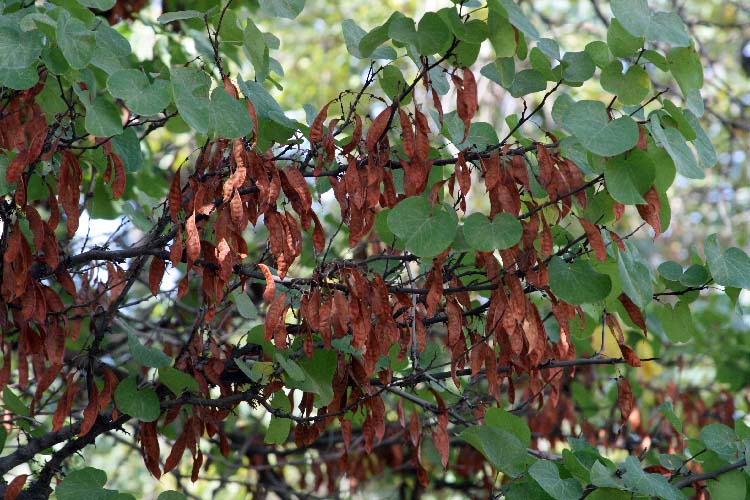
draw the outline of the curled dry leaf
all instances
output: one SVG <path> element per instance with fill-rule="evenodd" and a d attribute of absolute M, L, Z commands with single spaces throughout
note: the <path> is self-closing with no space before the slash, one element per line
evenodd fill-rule
<path fill-rule="evenodd" d="M 89 400 L 87 405 L 83 412 L 83 419 L 79 433 L 79 437 L 86 435 L 94 425 L 97 419 L 99 406 L 98 401 L 98 390 L 96 384 L 92 384 L 91 392 L 89 395 Z"/>
<path fill-rule="evenodd" d="M 113 199 L 119 199 L 124 195 L 126 186 L 126 172 L 122 161 L 118 155 L 112 152 L 110 158 L 113 163 L 115 176 L 112 185 Z"/>
<path fill-rule="evenodd" d="M 199 258 L 201 251 L 201 244 L 195 220 L 195 212 L 188 217 L 185 224 L 185 228 L 187 235 L 187 251 L 188 267 Z"/>
<path fill-rule="evenodd" d="M 149 288 L 153 296 L 157 296 L 159 292 L 161 283 L 166 267 L 164 260 L 157 256 L 153 256 L 149 268 Z"/>
<path fill-rule="evenodd" d="M 166 474 L 175 468 L 179 463 L 186 448 L 189 429 L 185 428 L 173 445 L 169 455 L 165 463 L 163 472 Z"/>
<path fill-rule="evenodd" d="M 354 151 L 360 142 L 362 138 L 362 120 L 360 116 L 355 114 L 354 116 L 355 124 L 355 128 L 352 137 L 351 141 L 342 148 L 342 154 L 346 155 Z"/>
<path fill-rule="evenodd" d="M 27 480 L 28 476 L 27 474 L 22 474 L 17 476 L 9 483 L 4 496 L 5 500 L 15 500 L 21 492 Z"/>
<path fill-rule="evenodd" d="M 633 409 L 634 405 L 634 401 L 632 388 L 626 377 L 620 377 L 618 384 L 618 395 L 617 399 L 618 407 L 621 413 L 621 422 L 627 420 Z"/>
<path fill-rule="evenodd" d="M 179 211 L 181 210 L 182 198 L 182 192 L 180 180 L 180 167 L 174 174 L 174 175 L 170 184 L 169 195 L 169 209 L 172 222 L 177 223 Z"/>
<path fill-rule="evenodd" d="M 273 275 L 267 265 L 261 263 L 257 265 L 262 272 L 266 283 L 265 289 L 263 295 L 263 299 L 266 303 L 270 304 L 273 300 L 275 296 L 276 290 L 276 286 Z"/>
<path fill-rule="evenodd" d="M 375 152 L 377 144 L 385 134 L 387 128 L 393 111 L 391 107 L 387 107 L 374 119 L 366 137 L 366 144 L 367 150 L 371 153 Z"/>
<path fill-rule="evenodd" d="M 618 298 L 621 303 L 625 309 L 632 321 L 643 331 L 644 335 L 647 335 L 647 329 L 645 321 L 642 312 L 634 302 L 623 292 Z"/>
<path fill-rule="evenodd" d="M 578 218 L 585 232 L 591 247 L 594 251 L 596 258 L 601 261 L 605 261 L 607 256 L 605 243 L 601 235 L 601 232 L 598 226 L 584 218 Z"/>
<path fill-rule="evenodd" d="M 157 479 L 161 477 L 161 472 L 159 463 L 160 449 L 157 435 L 156 422 L 141 422 L 140 427 L 140 435 L 141 447 L 144 459 L 144 464 L 151 474 Z"/>
<path fill-rule="evenodd" d="M 655 188 L 651 187 L 644 195 L 647 204 L 642 204 L 636 205 L 636 207 L 643 220 L 649 224 L 653 229 L 655 233 L 654 238 L 658 237 L 661 233 L 661 224 L 659 214 L 661 206 L 660 202 L 659 195 Z"/>
<path fill-rule="evenodd" d="M 465 133 L 461 142 L 464 142 L 468 136 L 472 119 L 478 110 L 478 100 L 477 87 L 474 75 L 469 68 L 464 68 L 463 73 L 463 79 L 455 75 L 452 75 L 453 82 L 456 88 L 457 94 L 457 113 L 464 123 L 465 129 Z"/>
<path fill-rule="evenodd" d="M 323 136 L 323 129 L 325 120 L 327 117 L 328 109 L 331 103 L 329 101 L 320 111 L 314 120 L 310 127 L 309 141 L 313 144 L 318 143 L 322 140 Z"/>
<path fill-rule="evenodd" d="M 406 113 L 402 108 L 398 108 L 401 130 L 402 144 L 404 152 L 409 159 L 413 161 L 415 153 L 415 139 L 414 132 L 411 121 Z"/>

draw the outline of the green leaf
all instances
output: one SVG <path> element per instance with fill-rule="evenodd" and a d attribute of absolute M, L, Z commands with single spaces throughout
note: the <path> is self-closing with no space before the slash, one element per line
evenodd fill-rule
<path fill-rule="evenodd" d="M 87 132 L 96 137 L 106 137 L 119 135 L 123 132 L 120 111 L 114 103 L 108 98 L 102 96 L 94 99 L 94 103 L 88 104 L 84 101 L 86 108 L 85 127 Z"/>
<path fill-rule="evenodd" d="M 370 57 L 377 48 L 389 39 L 389 26 L 390 18 L 388 23 L 374 28 L 360 39 L 359 50 L 363 58 Z"/>
<path fill-rule="evenodd" d="M 562 258 L 555 256 L 550 262 L 548 268 L 551 291 L 560 299 L 573 305 L 577 305 L 595 302 L 605 299 L 611 290 L 612 284 L 609 276 L 596 272 L 587 261 L 579 259 L 570 264 L 566 263 Z"/>
<path fill-rule="evenodd" d="M 271 419 L 264 440 L 265 444 L 285 444 L 291 428 L 291 419 L 274 415 Z M 291 412 L 291 405 L 288 397 L 282 391 L 275 393 L 271 403 L 271 407 L 282 412 L 287 413 Z"/>
<path fill-rule="evenodd" d="M 515 31 L 506 16 L 501 14 L 496 9 L 490 9 L 488 15 L 488 37 L 494 49 L 497 58 L 511 58 L 516 54 L 517 43 L 515 37 Z"/>
<path fill-rule="evenodd" d="M 613 14 L 632 35 L 644 37 L 648 40 L 663 41 L 678 46 L 686 46 L 690 44 L 690 39 L 687 29 L 679 16 L 673 12 L 651 12 L 646 0 L 612 0 L 611 5 Z"/>
<path fill-rule="evenodd" d="M 153 389 L 147 388 L 139 390 L 137 386 L 137 381 L 135 376 L 130 376 L 120 382 L 115 392 L 115 402 L 119 411 L 128 415 L 146 422 L 155 421 L 160 416 L 160 408 L 159 397 Z"/>
<path fill-rule="evenodd" d="M 230 139 L 239 138 L 246 136 L 252 132 L 253 127 L 253 123 L 243 102 L 230 96 L 223 88 L 217 87 L 212 91 L 209 112 L 209 128 L 212 133 L 219 137 Z"/>
<path fill-rule="evenodd" d="M 659 454 L 659 463 L 668 469 L 673 471 L 677 471 L 681 469 L 685 464 L 685 457 L 681 455 L 669 454 Z"/>
<path fill-rule="evenodd" d="M 668 483 L 666 478 L 660 474 L 645 473 L 642 469 L 641 465 L 636 457 L 629 456 L 623 465 L 624 473 L 622 476 L 626 486 L 630 490 L 643 495 L 656 496 L 665 500 L 681 500 L 685 499 L 683 494 Z"/>
<path fill-rule="evenodd" d="M 116 4 L 116 0 L 77 0 L 80 4 L 86 7 L 90 8 L 94 8 L 103 11 L 109 10 Z"/>
<path fill-rule="evenodd" d="M 255 70 L 257 81 L 262 82 L 268 76 L 270 60 L 269 55 L 269 48 L 263 34 L 251 19 L 247 19 L 247 24 L 243 33 L 243 47 L 245 52 L 248 56 Z"/>
<path fill-rule="evenodd" d="M 478 451 L 496 468 L 500 471 L 511 476 L 517 476 L 524 472 L 526 466 L 531 460 L 527 453 L 525 446 L 511 433 L 490 425 L 475 425 L 466 428 L 456 437 L 468 443 Z"/>
<path fill-rule="evenodd" d="M 673 121 L 676 127 L 681 133 L 687 141 L 691 141 L 696 140 L 697 136 L 688 122 L 685 117 L 682 109 L 678 107 L 669 99 L 662 100 L 663 110 L 668 113 L 668 117 L 662 114 L 667 120 L 667 122 Z"/>
<path fill-rule="evenodd" d="M 260 373 L 256 370 L 254 370 L 255 366 L 260 363 L 255 362 L 252 366 L 246 361 L 238 357 L 233 359 L 238 368 L 247 376 L 249 380 L 256 382 L 260 381 L 262 377 Z M 263 362 L 271 366 L 271 373 L 273 370 L 273 363 Z"/>
<path fill-rule="evenodd" d="M 432 257 L 443 251 L 454 239 L 458 223 L 458 218 L 455 211 L 449 206 L 445 204 L 437 204 L 431 208 L 429 200 L 425 197 L 418 196 L 404 199 L 388 214 L 388 226 L 394 234 L 404 241 L 407 250 L 420 257 Z"/>
<path fill-rule="evenodd" d="M 161 24 L 165 24 L 176 21 L 183 20 L 202 18 L 206 15 L 204 14 L 206 13 L 195 10 L 185 10 L 181 11 L 177 11 L 164 13 L 157 18 L 157 22 Z"/>
<path fill-rule="evenodd" d="M 590 479 L 592 484 L 600 488 L 622 488 L 622 485 L 618 481 L 613 471 L 607 468 L 607 467 L 597 460 L 592 466 L 590 472 Z"/>
<path fill-rule="evenodd" d="M 394 41 L 398 42 L 405 45 L 410 45 L 417 47 L 419 42 L 419 38 L 416 29 L 414 20 L 412 18 L 401 15 L 397 15 L 389 24 L 388 36 Z"/>
<path fill-rule="evenodd" d="M 131 333 L 128 333 L 128 346 L 134 360 L 141 365 L 144 366 L 156 368 L 160 368 L 168 366 L 171 364 L 171 358 L 158 349 L 142 345 L 137 337 Z"/>
<path fill-rule="evenodd" d="M 537 40 L 539 36 L 537 29 L 533 26 L 518 5 L 512 0 L 491 0 L 487 2 L 490 12 L 495 11 L 508 18 L 511 24 L 512 24 L 527 37 L 533 40 Z"/>
<path fill-rule="evenodd" d="M 623 116 L 613 121 L 609 121 L 605 105 L 598 101 L 584 100 L 573 103 L 565 114 L 563 121 L 565 126 L 581 143 L 585 148 L 594 153 L 603 156 L 614 156 L 632 148 L 638 143 L 638 127 L 634 120 L 628 116 Z"/>
<path fill-rule="evenodd" d="M 734 470 L 727 473 L 721 474 L 718 478 L 707 481 L 707 485 L 711 496 L 710 498 L 731 500 L 745 500 L 747 491 L 746 474 L 738 470 Z"/>
<path fill-rule="evenodd" d="M 680 174 L 688 178 L 697 179 L 701 179 L 705 177 L 704 171 L 700 168 L 693 154 L 682 135 L 677 129 L 670 127 L 662 128 L 657 112 L 650 115 L 649 130 L 653 136 L 666 151 L 673 160 L 677 170 Z"/>
<path fill-rule="evenodd" d="M 531 442 L 531 432 L 525 419 L 512 414 L 501 408 L 488 408 L 484 414 L 485 424 L 498 428 L 504 431 L 508 432 L 516 437 L 524 447 L 529 447 Z"/>
<path fill-rule="evenodd" d="M 659 265 L 657 269 L 662 276 L 668 280 L 673 281 L 678 281 L 682 278 L 683 274 L 683 270 L 681 265 L 676 262 L 672 261 L 666 261 Z"/>
<path fill-rule="evenodd" d="M 231 294 L 238 311 L 243 318 L 248 319 L 253 319 L 257 317 L 257 309 L 256 307 L 248 295 L 240 290 L 237 290 Z"/>
<path fill-rule="evenodd" d="M 96 27 L 95 33 L 96 39 L 97 51 L 104 51 L 112 56 L 120 58 L 130 56 L 132 49 L 130 43 L 124 36 L 117 31 L 106 24 L 101 24 Z"/>
<path fill-rule="evenodd" d="M 199 69 L 192 67 L 174 67 L 170 69 L 174 101 L 180 115 L 190 127 L 199 133 L 206 134 L 209 130 L 210 123 L 209 114 L 210 105 L 208 97 L 211 82 L 209 76 Z"/>
<path fill-rule="evenodd" d="M 529 56 L 529 61 L 533 69 L 540 73 L 547 81 L 555 81 L 561 78 L 562 73 L 561 72 L 562 66 L 556 67 L 554 71 L 552 69 L 552 65 L 550 59 L 537 47 L 531 49 Z"/>
<path fill-rule="evenodd" d="M 450 32 L 450 28 L 437 13 L 431 12 L 427 12 L 420 20 L 417 27 L 418 43 L 418 49 L 421 54 L 426 55 L 430 55 L 447 50 L 451 43 L 451 37 L 445 35 Z"/>
<path fill-rule="evenodd" d="M 123 133 L 113 137 L 111 140 L 113 150 L 121 159 L 127 172 L 130 173 L 138 171 L 143 165 L 144 159 L 141 149 L 141 143 L 134 128 L 126 128 Z"/>
<path fill-rule="evenodd" d="M 627 205 L 642 204 L 646 203 L 642 195 L 649 190 L 655 178 L 655 165 L 649 156 L 643 151 L 636 149 L 625 155 L 621 155 L 611 159 L 604 165 L 604 173 L 606 185 L 610 194 L 616 201 Z"/>
<path fill-rule="evenodd" d="M 637 306 L 642 309 L 646 307 L 653 299 L 653 286 L 651 280 L 651 276 L 648 267 L 640 256 L 636 247 L 630 242 L 626 242 L 627 251 L 620 251 L 618 258 L 618 276 L 623 290 Z"/>
<path fill-rule="evenodd" d="M 336 370 L 336 354 L 333 350 L 315 349 L 312 358 L 307 358 L 299 359 L 297 363 L 307 376 L 303 380 L 294 383 L 294 386 L 299 388 L 304 391 L 316 394 L 316 404 L 321 407 L 329 404 L 333 398 L 333 393 L 332 384 L 334 373 Z"/>
<path fill-rule="evenodd" d="M 107 81 L 107 88 L 113 96 L 123 99 L 130 110 L 137 114 L 148 116 L 157 114 L 167 107 L 170 102 L 170 97 L 168 91 L 168 81 L 157 79 L 151 84 L 145 74 L 139 71 L 131 69 L 124 69 L 112 73 Z"/>
<path fill-rule="evenodd" d="M 360 45 L 367 34 L 367 32 L 361 28 L 352 19 L 346 19 L 340 24 L 344 35 L 344 42 L 349 53 L 355 57 L 362 59 L 369 57 L 373 59 L 396 59 L 396 51 L 389 47 L 376 47 L 388 39 L 386 30 L 386 36 L 377 45 L 365 48 L 370 51 L 365 55 L 364 51 L 360 49 Z"/>
<path fill-rule="evenodd" d="M 643 46 L 645 41 L 643 37 L 635 36 L 628 32 L 616 18 L 613 18 L 607 32 L 607 44 L 612 54 L 617 57 L 624 58 L 630 57 L 640 50 Z"/>
<path fill-rule="evenodd" d="M 690 287 L 693 286 L 700 286 L 708 282 L 711 278 L 705 267 L 699 264 L 694 264 L 684 271 L 683 275 L 678 280 L 682 285 Z"/>
<path fill-rule="evenodd" d="M 21 31 L 17 23 L 9 18 L 0 17 L 0 70 L 4 71 L 9 70 L 24 70 L 34 65 L 41 53 L 44 46 L 44 36 L 42 32 L 38 30 L 26 31 Z"/>
<path fill-rule="evenodd" d="M 488 33 L 489 29 L 485 21 L 478 19 L 470 19 L 465 24 L 461 25 L 462 29 L 456 31 L 455 35 L 458 39 L 466 42 L 480 44 L 488 38 Z"/>
<path fill-rule="evenodd" d="M 472 248 L 485 252 L 506 249 L 516 244 L 520 241 L 523 230 L 519 221 L 514 217 L 507 213 L 498 213 L 491 222 L 484 214 L 476 212 L 470 215 L 464 222 L 463 231 L 466 241 Z"/>
<path fill-rule="evenodd" d="M 0 87 L 7 87 L 14 90 L 25 90 L 34 86 L 39 80 L 39 76 L 36 64 L 24 69 L 3 69 L 0 75 Z"/>
<path fill-rule="evenodd" d="M 379 80 L 381 88 L 386 94 L 393 101 L 405 91 L 408 85 L 401 71 L 397 66 L 391 64 L 384 67 L 380 73 Z M 411 93 L 399 104 L 406 105 L 411 101 Z"/>
<path fill-rule="evenodd" d="M 698 90 L 703 86 L 703 70 L 699 55 L 693 47 L 680 47 L 671 49 L 667 54 L 667 61 L 671 72 L 678 84 L 683 94 L 687 95 L 691 92 Z"/>
<path fill-rule="evenodd" d="M 556 60 L 560 60 L 560 48 L 558 43 L 554 40 L 547 38 L 540 38 L 537 44 L 537 48 L 545 55 L 549 58 Z"/>
<path fill-rule="evenodd" d="M 618 60 L 610 63 L 607 67 L 602 70 L 601 78 L 600 82 L 603 89 L 617 96 L 620 101 L 626 105 L 639 105 L 651 90 L 651 81 L 649 76 L 641 66 L 635 65 L 630 66 L 623 76 L 622 71 L 622 63 Z"/>
<path fill-rule="evenodd" d="M 534 69 L 526 69 L 516 73 L 509 90 L 513 97 L 521 97 L 531 93 L 543 91 L 547 90 L 547 80 L 542 73 Z"/>
<path fill-rule="evenodd" d="M 704 243 L 704 250 L 709 270 L 715 282 L 719 285 L 747 289 L 750 289 L 750 257 L 739 248 L 732 247 L 723 252 L 719 245 L 716 234 L 711 234 L 706 239 Z"/>
<path fill-rule="evenodd" d="M 197 393 L 199 389 L 198 383 L 192 375 L 169 366 L 158 368 L 159 380 L 177 396 L 181 395 L 186 391 Z"/>
<path fill-rule="evenodd" d="M 582 484 L 590 484 L 590 471 L 582 462 L 577 455 L 565 448 L 562 452 L 562 463 L 565 469 L 571 476 Z M 581 454 L 582 456 L 589 456 Z"/>
<path fill-rule="evenodd" d="M 587 44 L 584 50 L 588 53 L 595 65 L 600 68 L 606 67 L 612 61 L 612 55 L 606 42 L 600 41 L 594 41 Z"/>
<path fill-rule="evenodd" d="M 554 462 L 547 460 L 539 460 L 529 468 L 529 475 L 550 495 L 557 500 L 577 500 L 582 496 L 583 491 L 577 480 L 571 478 L 561 479 L 559 470 L 557 466 Z"/>
<path fill-rule="evenodd" d="M 3 404 L 7 410 L 18 416 L 23 416 L 27 417 L 30 416 L 30 411 L 28 407 L 14 392 L 8 385 L 3 387 Z"/>
<path fill-rule="evenodd" d="M 114 490 L 106 490 L 103 487 L 107 480 L 107 476 L 104 471 L 89 467 L 68 472 L 60 483 L 55 487 L 55 495 L 58 500 L 117 500 L 119 493 Z"/>
<path fill-rule="evenodd" d="M 66 59 L 72 68 L 81 69 L 87 66 L 93 57 L 96 46 L 96 38 L 95 33 L 87 29 L 85 25 L 80 20 L 73 18 L 63 9 L 58 18 L 56 30 L 57 43 Z"/>
<path fill-rule="evenodd" d="M 245 97 L 249 99 L 253 104 L 259 119 L 272 121 L 282 126 L 293 130 L 297 128 L 298 124 L 286 116 L 278 102 L 265 89 L 260 83 L 252 81 L 243 81 L 241 77 L 238 77 L 238 82 L 240 89 Z"/>
<path fill-rule="evenodd" d="M 185 495 L 183 493 L 172 490 L 167 490 L 159 494 L 156 500 L 187 500 Z"/>
<path fill-rule="evenodd" d="M 481 44 L 462 41 L 461 40 L 453 51 L 453 56 L 449 59 L 456 67 L 470 67 L 476 62 L 481 48 Z"/>
<path fill-rule="evenodd" d="M 699 90 L 695 89 L 690 91 L 686 97 L 686 103 L 690 111 L 698 117 L 702 117 L 705 111 L 704 103 Z M 665 62 L 666 65 L 666 59 Z"/>
<path fill-rule="evenodd" d="M 566 81 L 573 82 L 583 82 L 592 77 L 596 69 L 596 67 L 590 56 L 584 51 L 578 52 L 566 52 L 562 61 L 564 68 L 563 73 L 563 77 Z"/>
<path fill-rule="evenodd" d="M 304 8 L 305 4 L 305 0 L 259 0 L 261 10 L 265 13 L 273 16 L 291 19 L 296 18 Z"/>
<path fill-rule="evenodd" d="M 276 352 L 274 358 L 276 361 L 289 376 L 296 381 L 301 381 L 305 380 L 306 376 L 305 372 L 302 369 L 297 363 L 281 354 L 282 353 Z"/>
<path fill-rule="evenodd" d="M 717 154 L 710 140 L 704 130 L 695 114 L 689 110 L 684 110 L 683 113 L 686 120 L 696 135 L 696 139 L 692 142 L 698 154 L 698 158 L 703 168 L 712 168 L 717 162 Z"/>
<path fill-rule="evenodd" d="M 737 436 L 734 430 L 723 424 L 708 424 L 700 430 L 700 439 L 708 449 L 713 451 L 722 459 L 730 462 L 736 460 L 738 456 L 738 450 L 737 446 L 738 440 Z"/>
<path fill-rule="evenodd" d="M 345 19 L 342 23 L 342 32 L 347 50 L 353 56 L 362 59 L 363 55 L 359 47 L 360 42 L 366 33 L 353 19 Z"/>
<path fill-rule="evenodd" d="M 688 303 L 680 300 L 674 308 L 668 305 L 658 308 L 658 316 L 662 325 L 664 332 L 671 341 L 676 343 L 687 342 L 696 336 L 697 334 Z"/>

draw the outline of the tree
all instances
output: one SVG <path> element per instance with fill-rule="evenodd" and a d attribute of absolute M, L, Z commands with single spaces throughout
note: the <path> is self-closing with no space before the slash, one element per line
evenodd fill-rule
<path fill-rule="evenodd" d="M 612 0 L 606 35 L 573 52 L 544 37 L 513 0 L 463 1 L 413 19 L 397 11 L 368 31 L 347 18 L 340 26 L 349 56 L 368 67 L 358 88 L 344 88 L 320 109 L 286 113 L 275 97 L 288 79 L 278 60 L 273 22 L 294 23 L 305 0 L 221 3 L 168 1 L 156 20 L 144 1 L 81 0 L 50 5 L 7 0 L 0 16 L 0 162 L 2 277 L 0 316 L 4 418 L 0 491 L 9 499 L 129 498 L 155 489 L 156 481 L 106 488 L 117 471 L 84 466 L 76 455 L 93 456 L 97 444 L 119 442 L 140 452 L 144 470 L 174 489 L 158 494 L 162 500 L 240 488 L 285 497 L 345 494 L 344 476 L 351 488 L 394 488 L 404 497 L 445 490 L 512 499 L 683 498 L 709 490 L 713 498 L 745 498 L 749 426 L 734 418 L 730 392 L 713 399 L 648 382 L 672 348 L 717 349 L 705 328 L 731 318 L 742 289 L 750 289 L 750 259 L 741 248 L 724 246 L 711 234 L 683 262 L 665 261 L 655 267 L 646 257 L 671 222 L 669 191 L 677 176 L 700 180 L 717 157 L 703 126 L 703 66 L 687 27 L 675 12 L 651 10 L 643 0 Z M 500 125 L 478 120 L 480 92 L 488 84 L 519 101 L 522 110 Z M 737 349 L 746 350 L 742 335 L 731 335 Z M 711 403 L 711 419 L 697 406 Z"/>

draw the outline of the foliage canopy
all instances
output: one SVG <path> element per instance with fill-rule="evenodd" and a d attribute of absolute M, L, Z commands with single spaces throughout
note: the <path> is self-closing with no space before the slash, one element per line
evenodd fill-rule
<path fill-rule="evenodd" d="M 710 343 L 693 312 L 733 310 L 742 289 L 750 289 L 750 257 L 710 234 L 685 262 L 666 261 L 655 267 L 645 254 L 656 244 L 633 236 L 640 230 L 658 239 L 671 226 L 669 191 L 678 176 L 701 180 L 718 157 L 701 123 L 703 68 L 690 31 L 677 13 L 651 10 L 644 0 L 612 0 L 606 35 L 573 52 L 543 35 L 513 0 L 460 1 L 415 19 L 397 11 L 368 31 L 349 18 L 341 23 L 343 41 L 352 59 L 371 61 L 358 88 L 344 89 L 321 109 L 287 110 L 276 99 L 288 79 L 278 57 L 283 41 L 259 27 L 268 22 L 296 22 L 305 0 L 194 2 L 189 7 L 167 0 L 158 18 L 143 1 L 90 0 L 41 2 L 0 1 L 0 164 L 2 387 L 5 426 L 0 429 L 0 492 L 8 499 L 134 498 L 131 491 L 108 488 L 107 471 L 81 465 L 75 455 L 113 439 L 139 449 L 145 469 L 170 488 L 157 498 L 175 500 L 207 484 L 294 496 L 345 494 L 344 476 L 352 489 L 393 475 L 402 491 L 453 489 L 511 499 L 686 498 L 708 486 L 715 498 L 745 498 L 750 428 L 726 412 L 710 421 L 693 411 L 690 396 L 633 383 L 660 361 L 654 354 L 665 345 Z M 489 85 L 523 104 L 500 125 L 481 119 L 480 94 Z M 150 51 L 133 50 L 145 25 L 156 41 Z M 672 79 L 674 91 L 659 86 Z"/>

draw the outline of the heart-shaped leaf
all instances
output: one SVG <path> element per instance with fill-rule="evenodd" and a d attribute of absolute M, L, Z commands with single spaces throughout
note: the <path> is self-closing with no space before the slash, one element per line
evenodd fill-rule
<path fill-rule="evenodd" d="M 750 257 L 740 249 L 735 247 L 730 248 L 723 252 L 719 245 L 716 234 L 712 234 L 706 238 L 704 245 L 704 249 L 709 269 L 714 280 L 718 285 L 740 288 L 750 288 Z"/>
<path fill-rule="evenodd" d="M 685 25 L 676 12 L 651 12 L 648 6 L 647 0 L 612 0 L 611 4 L 612 12 L 619 21 L 632 35 L 644 37 L 648 40 L 660 40 L 678 46 L 687 46 L 691 41 Z"/>
<path fill-rule="evenodd" d="M 587 150 L 602 156 L 614 156 L 633 148 L 637 143 L 639 134 L 637 125 L 633 119 L 628 116 L 624 116 L 610 122 L 605 105 L 598 101 L 585 100 L 574 103 L 566 112 L 563 119 L 563 124 L 581 143 Z"/>
<path fill-rule="evenodd" d="M 113 96 L 123 99 L 130 110 L 141 115 L 154 115 L 163 110 L 170 103 L 170 97 L 167 89 L 168 85 L 165 80 L 155 80 L 152 85 L 142 72 L 132 69 L 118 70 L 110 76 L 107 82 L 107 87 Z"/>
<path fill-rule="evenodd" d="M 605 299 L 611 290 L 612 284 L 609 276 L 596 272 L 587 261 L 577 260 L 569 264 L 559 257 L 553 257 L 548 266 L 550 289 L 557 297 L 572 305 L 577 305 L 596 302 Z"/>
<path fill-rule="evenodd" d="M 616 157 L 611 159 L 605 164 L 604 173 L 607 188 L 611 196 L 617 201 L 624 204 L 645 204 L 646 202 L 642 196 L 651 186 L 655 178 L 655 165 L 649 156 L 643 151 L 636 149 L 626 155 Z"/>
<path fill-rule="evenodd" d="M 519 221 L 514 217 L 507 213 L 498 213 L 491 222 L 485 215 L 479 213 L 473 213 L 466 219 L 463 227 L 463 231 L 466 241 L 472 248 L 485 252 L 506 249 L 516 244 L 520 241 L 522 234 L 522 227 Z"/>
<path fill-rule="evenodd" d="M 674 162 L 678 172 L 687 178 L 700 179 L 704 178 L 705 174 L 698 164 L 683 135 L 676 129 L 672 127 L 662 128 L 657 112 L 650 115 L 650 122 L 648 127 L 652 135 L 667 152 Z"/>
<path fill-rule="evenodd" d="M 407 250 L 420 257 L 432 257 L 443 251 L 454 239 L 458 223 L 456 212 L 450 207 L 444 204 L 436 204 L 433 208 L 426 197 L 410 197 L 400 202 L 388 215 L 388 226 L 394 234 L 404 241 Z"/>
<path fill-rule="evenodd" d="M 156 421 L 160 414 L 160 407 L 159 398 L 153 389 L 147 388 L 139 390 L 137 386 L 137 381 L 135 376 L 130 376 L 123 380 L 119 383 L 115 392 L 115 402 L 119 411 L 128 415 L 146 422 Z"/>

